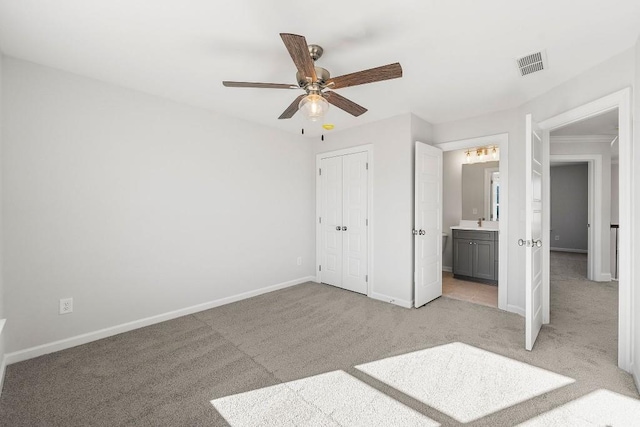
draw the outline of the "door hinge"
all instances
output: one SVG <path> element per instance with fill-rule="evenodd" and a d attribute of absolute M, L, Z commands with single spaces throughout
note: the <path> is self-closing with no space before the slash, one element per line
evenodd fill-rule
<path fill-rule="evenodd" d="M 368 282 L 368 275 L 365 275 L 365 282 L 369 283 Z"/>
<path fill-rule="evenodd" d="M 321 168 L 319 168 L 319 174 L 321 177 Z"/>
<path fill-rule="evenodd" d="M 368 219 L 365 219 L 365 225 L 368 226 Z"/>
<path fill-rule="evenodd" d="M 370 169 L 369 168 L 369 165 L 367 161 L 366 163 L 366 170 Z"/>
<path fill-rule="evenodd" d="M 323 271 L 321 269 L 321 265 L 319 265 L 319 271 Z"/>
<path fill-rule="evenodd" d="M 321 225 L 321 217 L 319 217 L 319 222 Z"/>

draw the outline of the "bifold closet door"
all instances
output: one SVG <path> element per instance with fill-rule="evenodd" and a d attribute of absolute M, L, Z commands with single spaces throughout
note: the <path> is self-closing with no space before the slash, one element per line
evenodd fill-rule
<path fill-rule="evenodd" d="M 367 152 L 326 158 L 321 160 L 321 222 L 321 278 L 322 282 L 360 293 L 367 294 L 368 266 L 367 253 L 368 245 L 367 234 L 368 220 L 367 215 L 368 197 Z"/>
<path fill-rule="evenodd" d="M 342 286 L 343 260 L 343 234 L 342 227 L 343 205 L 343 164 L 342 157 L 330 157 L 321 160 L 321 201 L 322 209 L 321 216 L 322 220 L 321 247 L 322 252 L 321 259 L 321 274 L 322 282 L 336 286 Z"/>
<path fill-rule="evenodd" d="M 343 239 L 343 280 L 342 287 L 349 290 L 365 294 L 367 293 L 367 280 L 368 270 L 367 253 L 368 243 L 367 239 L 368 179 L 367 163 L 368 159 L 367 152 L 343 155 L 343 228 L 344 232 Z"/>

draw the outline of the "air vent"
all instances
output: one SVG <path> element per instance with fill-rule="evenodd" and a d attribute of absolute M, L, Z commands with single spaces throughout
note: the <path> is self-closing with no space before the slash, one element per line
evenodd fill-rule
<path fill-rule="evenodd" d="M 517 63 L 521 76 L 525 76 L 533 73 L 541 71 L 547 68 L 547 64 L 546 55 L 545 51 L 533 53 L 528 55 L 517 59 Z"/>

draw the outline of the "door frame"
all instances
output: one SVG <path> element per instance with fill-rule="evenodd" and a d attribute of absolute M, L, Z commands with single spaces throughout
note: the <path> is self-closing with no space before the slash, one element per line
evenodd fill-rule
<path fill-rule="evenodd" d="M 594 281 L 611 281 L 611 275 L 606 275 L 602 273 L 603 258 L 602 251 L 602 242 L 604 235 L 604 231 L 602 227 L 602 213 L 601 215 L 603 189 L 602 180 L 602 155 L 598 154 L 549 154 L 550 165 L 555 162 L 570 163 L 586 163 L 588 166 L 588 221 L 590 225 L 588 229 L 588 247 L 587 251 L 588 263 L 588 279 Z M 550 221 L 551 202 L 549 193 L 549 207 L 542 213 L 546 216 L 546 210 L 549 210 L 549 225 Z M 550 251 L 553 241 L 550 242 L 548 250 Z"/>
<path fill-rule="evenodd" d="M 365 152 L 367 153 L 368 171 L 367 189 L 368 195 L 367 217 L 368 221 L 367 232 L 367 240 L 368 244 L 367 253 L 367 291 L 366 295 L 370 297 L 374 288 L 373 247 L 374 247 L 373 232 L 374 223 L 373 216 L 373 172 L 374 168 L 373 153 L 373 143 L 320 153 L 316 154 L 316 166 L 315 170 L 316 186 L 316 214 L 315 218 L 316 232 L 316 251 L 315 274 L 315 281 L 321 284 L 321 273 L 320 269 L 321 259 L 321 236 L 322 228 L 319 221 L 322 212 L 321 197 L 322 186 L 319 177 L 319 171 L 321 167 L 321 162 L 323 158 L 334 157 Z"/>
<path fill-rule="evenodd" d="M 500 209 L 499 234 L 499 266 L 498 289 L 498 308 L 502 310 L 513 312 L 524 316 L 524 312 L 521 308 L 508 304 L 508 239 L 509 205 L 508 157 L 509 133 L 502 133 L 500 134 L 491 135 L 434 144 L 434 146 L 440 148 L 443 152 L 474 148 L 475 147 L 493 145 L 498 146 L 500 151 L 499 166 L 501 185 L 500 195 L 501 199 Z"/>
<path fill-rule="evenodd" d="M 543 215 L 543 235 L 550 235 L 549 189 L 550 190 L 548 175 L 549 164 L 550 132 L 557 128 L 607 112 L 617 108 L 619 121 L 619 220 L 620 228 L 629 232 L 619 234 L 618 330 L 618 366 L 627 372 L 631 371 L 633 358 L 632 337 L 632 315 L 633 311 L 632 286 L 634 282 L 632 265 L 633 253 L 632 237 L 634 232 L 632 199 L 632 117 L 631 88 L 628 87 L 542 121 L 538 124 L 543 130 L 543 160 L 544 174 L 547 178 L 543 184 L 543 191 L 545 199 L 545 211 Z M 544 245 L 543 262 L 543 323 L 549 323 L 550 317 L 549 252 L 549 245 Z"/>

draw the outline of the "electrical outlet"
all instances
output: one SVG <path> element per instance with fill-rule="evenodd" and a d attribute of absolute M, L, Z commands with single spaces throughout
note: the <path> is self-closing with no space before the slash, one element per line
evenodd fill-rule
<path fill-rule="evenodd" d="M 64 314 L 68 314 L 73 312 L 73 298 L 65 298 L 59 300 L 59 313 L 60 315 Z"/>
<path fill-rule="evenodd" d="M 558 235 L 555 236 L 555 241 L 559 241 L 560 240 L 560 236 Z"/>
<path fill-rule="evenodd" d="M 298 257 L 297 260 L 297 265 L 300 266 L 302 265 L 303 261 L 302 257 Z"/>

